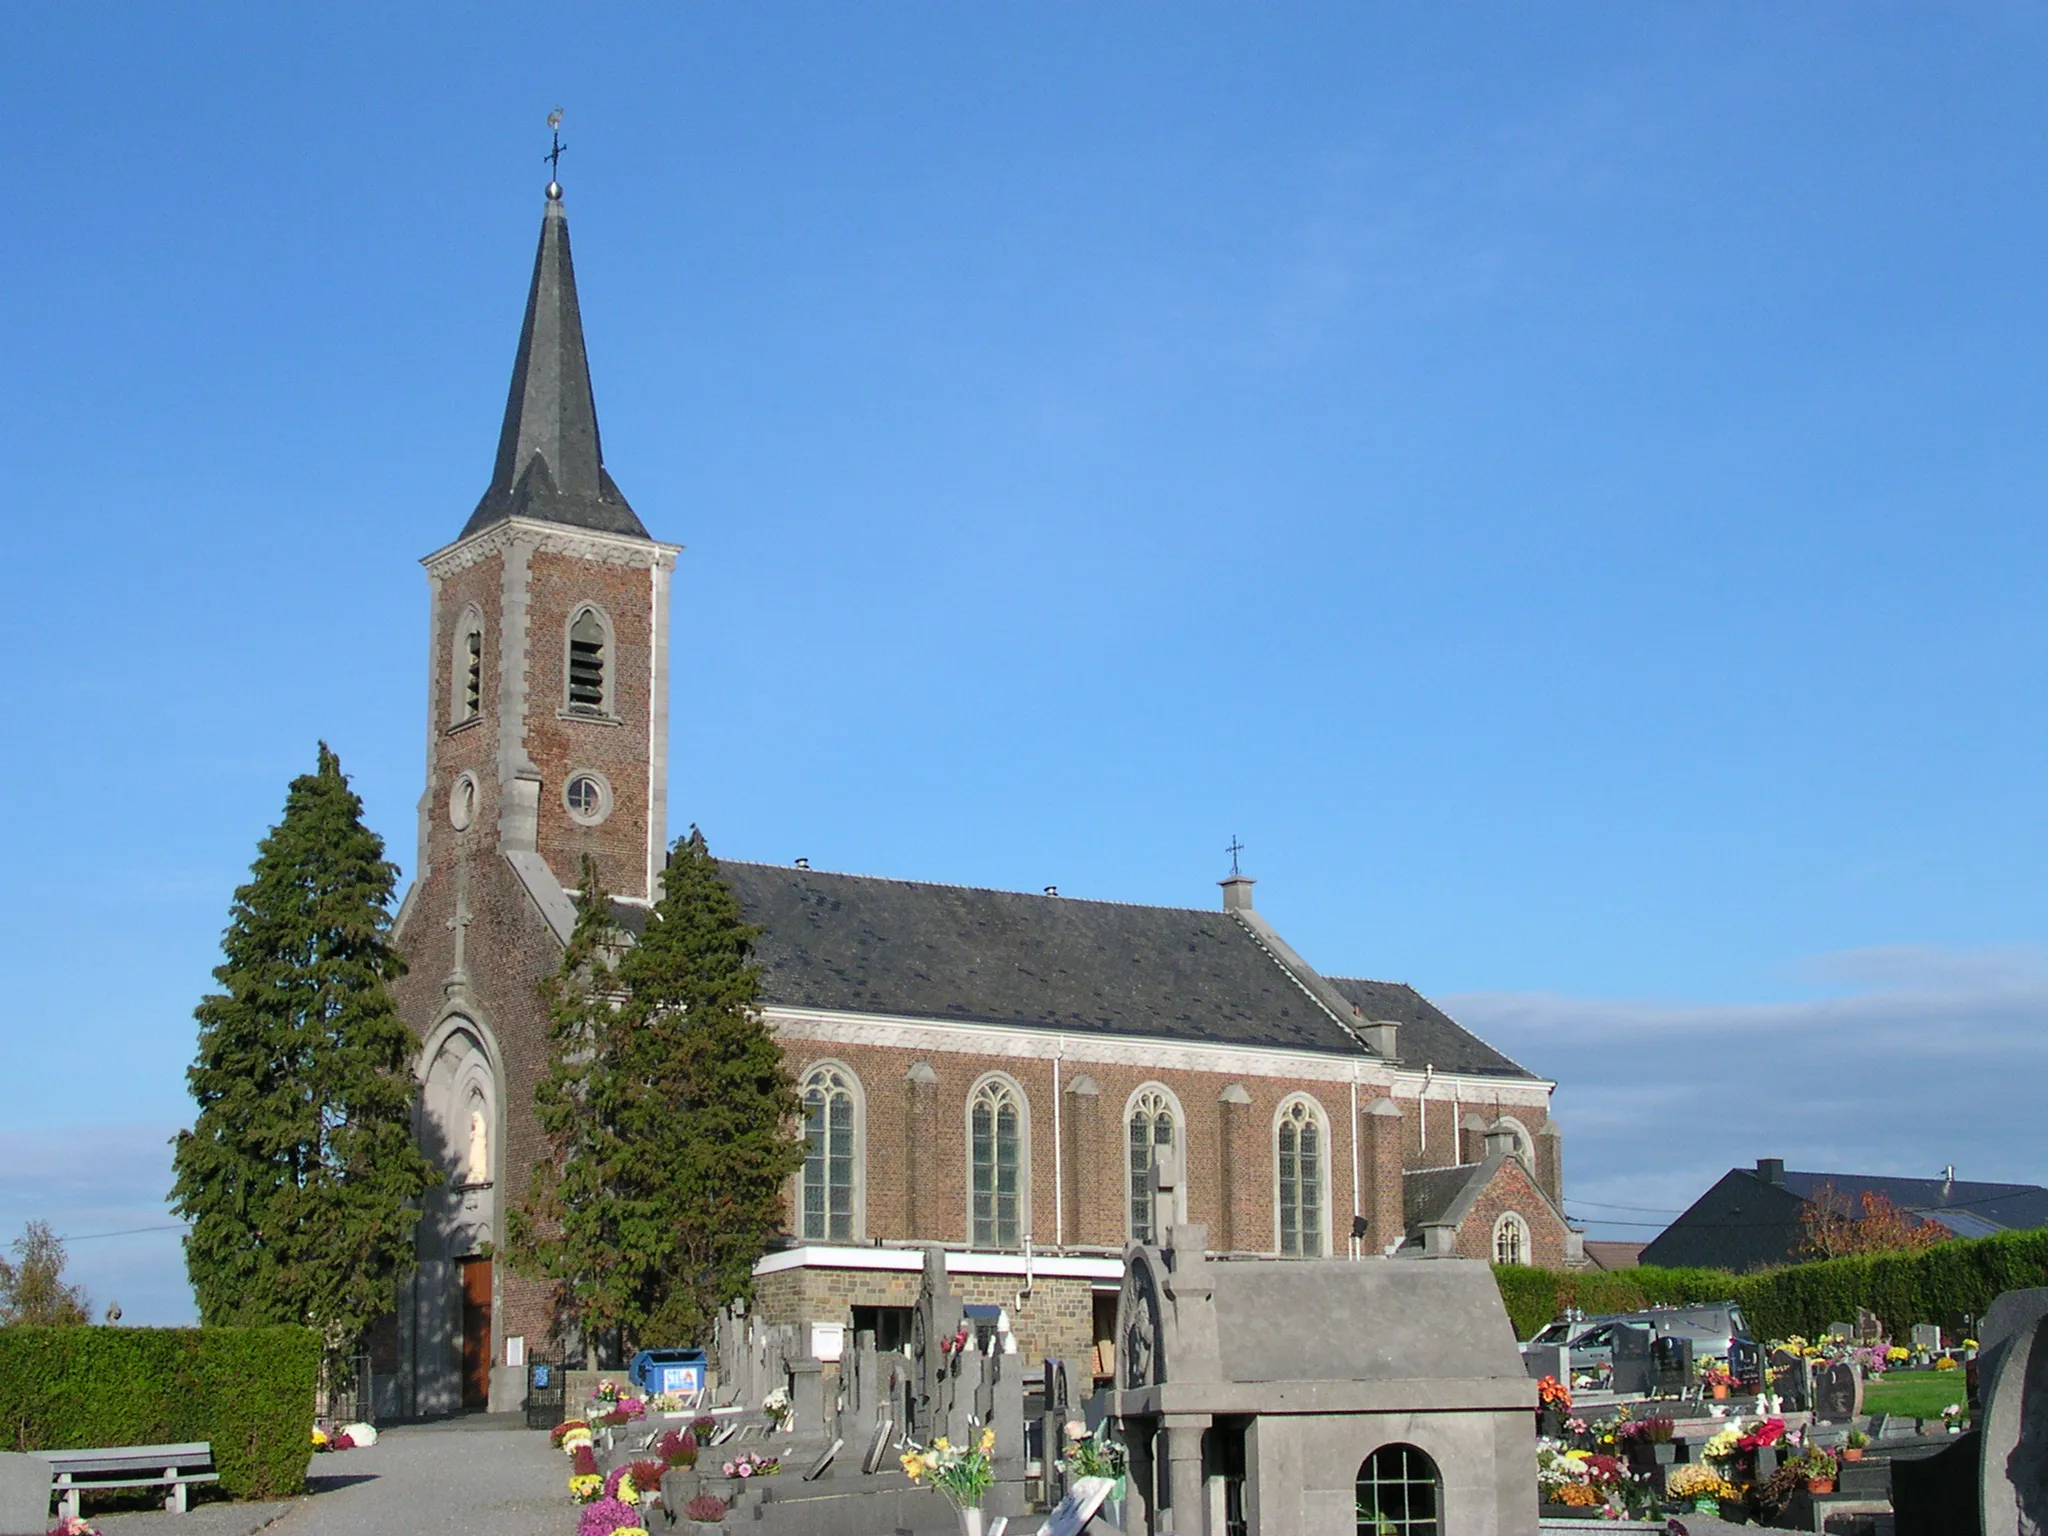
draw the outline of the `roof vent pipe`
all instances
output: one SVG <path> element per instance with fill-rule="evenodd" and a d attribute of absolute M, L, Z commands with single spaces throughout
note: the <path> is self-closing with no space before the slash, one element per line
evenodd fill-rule
<path fill-rule="evenodd" d="M 810 863 L 807 857 L 799 857 L 794 860 L 794 866 L 799 870 L 810 870 Z"/>

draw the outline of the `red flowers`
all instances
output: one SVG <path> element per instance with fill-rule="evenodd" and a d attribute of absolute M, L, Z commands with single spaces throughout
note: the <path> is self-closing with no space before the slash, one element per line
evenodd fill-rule
<path fill-rule="evenodd" d="M 1754 1450 L 1776 1445 L 1783 1437 L 1786 1431 L 1785 1421 L 1774 1417 L 1764 1422 L 1754 1431 L 1739 1438 L 1737 1442 L 1738 1447 L 1745 1450 Z"/>
<path fill-rule="evenodd" d="M 572 1465 L 575 1475 L 598 1476 L 598 1468 L 592 1448 L 587 1444 L 579 1444 L 572 1453 Z"/>

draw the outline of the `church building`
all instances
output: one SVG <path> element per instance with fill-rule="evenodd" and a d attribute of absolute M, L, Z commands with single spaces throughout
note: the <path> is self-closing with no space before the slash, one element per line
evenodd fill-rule
<path fill-rule="evenodd" d="M 1377 1263 L 1451 1254 L 1558 1268 L 1582 1263 L 1579 1237 L 1563 1218 L 1560 1144 L 1547 1081 L 1493 1050 L 1407 985 L 1321 975 L 1254 908 L 1252 879 L 1234 872 L 1199 906 L 1157 907 L 830 873 L 798 863 L 721 865 L 760 941 L 766 1014 L 804 1099 L 808 1157 L 790 1183 L 786 1235 L 756 1266 L 756 1309 L 766 1320 L 805 1325 L 824 1356 L 855 1326 L 892 1341 L 916 1295 L 924 1245 L 943 1244 L 956 1292 L 1006 1307 L 1024 1353 L 1086 1360 L 1111 1332 L 1125 1243 L 1155 1239 L 1149 1170 L 1164 1148 L 1176 1155 L 1182 1219 L 1206 1223 L 1218 1256 L 1272 1259 L 1352 1254 Z M 409 971 L 394 990 L 421 1042 L 419 1138 L 447 1176 L 418 1225 L 418 1265 L 374 1348 L 392 1414 L 516 1408 L 528 1357 L 562 1350 L 552 1291 L 490 1257 L 544 1147 L 532 1101 L 548 1052 L 540 982 L 556 970 L 573 923 L 572 890 L 586 854 L 604 870 L 622 930 L 644 929 L 668 847 L 668 613 L 680 546 L 654 539 L 604 467 L 560 187 L 551 183 L 490 484 L 455 541 L 427 556 L 426 782 L 419 802 L 416 871 L 396 923 Z"/>

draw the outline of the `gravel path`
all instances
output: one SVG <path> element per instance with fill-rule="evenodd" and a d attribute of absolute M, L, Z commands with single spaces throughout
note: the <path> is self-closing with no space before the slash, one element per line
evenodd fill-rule
<path fill-rule="evenodd" d="M 382 1431 L 375 1446 L 313 1458 L 307 1497 L 283 1503 L 203 1505 L 186 1515 L 135 1514 L 100 1517 L 93 1522 L 107 1536 L 249 1536 L 260 1530 L 275 1536 L 466 1536 L 575 1536 L 576 1508 L 566 1492 L 567 1463 L 542 1433 L 525 1430 L 519 1416 L 473 1416 L 423 1425 L 398 1426 Z"/>

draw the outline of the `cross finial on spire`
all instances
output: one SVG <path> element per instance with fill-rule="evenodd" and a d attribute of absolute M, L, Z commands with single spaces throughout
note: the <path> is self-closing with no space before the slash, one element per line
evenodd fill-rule
<path fill-rule="evenodd" d="M 1233 833 L 1232 841 L 1226 846 L 1225 851 L 1230 854 L 1232 862 L 1231 874 L 1233 878 L 1240 876 L 1239 856 L 1245 847 Z"/>
<path fill-rule="evenodd" d="M 551 178 L 547 190 L 550 199 L 560 197 L 558 174 L 559 158 L 566 147 L 559 138 L 559 129 L 563 115 L 562 109 L 558 106 L 549 115 L 547 121 L 551 130 L 552 142 L 551 153 L 542 158 L 551 166 Z"/>

